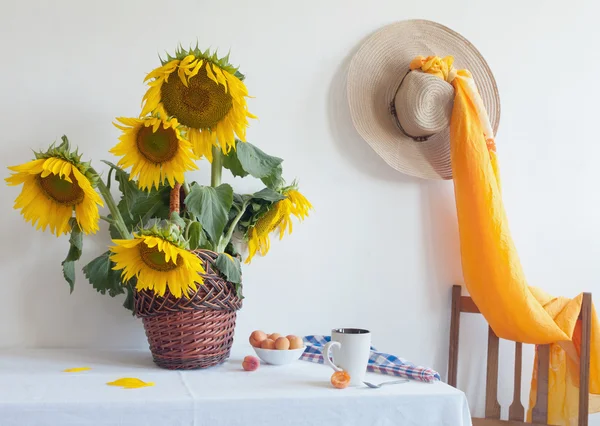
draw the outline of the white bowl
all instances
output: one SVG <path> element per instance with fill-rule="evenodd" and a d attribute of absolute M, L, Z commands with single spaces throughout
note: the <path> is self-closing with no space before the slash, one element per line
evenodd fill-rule
<path fill-rule="evenodd" d="M 299 359 L 305 350 L 305 347 L 297 349 L 282 350 L 270 349 L 265 349 L 253 347 L 258 357 L 263 361 L 268 364 L 275 365 L 283 365 L 288 364 Z"/>

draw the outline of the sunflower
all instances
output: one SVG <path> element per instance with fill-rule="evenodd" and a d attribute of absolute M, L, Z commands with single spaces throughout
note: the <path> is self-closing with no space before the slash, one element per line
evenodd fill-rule
<path fill-rule="evenodd" d="M 36 153 L 36 159 L 21 165 L 9 167 L 14 173 L 4 180 L 10 185 L 16 185 L 23 184 L 22 191 L 15 201 L 14 209 L 21 209 L 21 213 L 25 219 L 38 229 L 45 230 L 48 226 L 52 233 L 58 236 L 70 232 L 69 222 L 75 210 L 75 217 L 80 228 L 85 234 L 94 233 L 99 229 L 98 222 L 100 217 L 98 207 L 103 205 L 102 200 L 93 187 L 95 176 L 90 172 L 88 163 L 81 163 L 79 154 L 69 152 L 68 140 L 63 136 L 63 143 L 58 147 L 51 146 L 47 153 Z"/>
<path fill-rule="evenodd" d="M 161 66 L 148 74 L 144 81 L 148 81 L 149 88 L 144 96 L 142 116 L 151 113 L 157 113 L 162 117 L 175 117 L 184 128 L 197 156 L 204 156 L 212 163 L 212 146 L 219 146 L 226 155 L 235 145 L 235 135 L 245 143 L 248 118 L 257 118 L 248 112 L 246 100 L 248 92 L 243 80 L 243 75 L 228 63 L 228 56 L 219 59 L 215 53 L 211 55 L 209 51 L 202 52 L 197 48 L 188 50 L 179 49 L 174 57 L 168 56 Z"/>
<path fill-rule="evenodd" d="M 113 240 L 114 246 L 110 248 L 112 261 L 116 264 L 113 269 L 122 271 L 122 277 L 125 282 L 135 277 L 137 278 L 136 290 L 152 290 L 157 294 L 163 297 L 168 287 L 171 294 L 177 298 L 188 297 L 190 292 L 197 290 L 197 283 L 202 285 L 203 279 L 199 274 L 205 273 L 201 260 L 196 256 L 175 243 L 157 235 L 144 235 L 140 233 L 132 239 Z"/>
<path fill-rule="evenodd" d="M 245 263 L 250 263 L 255 254 L 259 252 L 261 256 L 266 255 L 270 248 L 270 234 L 279 228 L 279 238 L 282 239 L 286 231 L 291 235 L 293 227 L 291 217 L 292 215 L 301 220 L 305 219 L 312 208 L 311 204 L 296 188 L 292 187 L 282 191 L 286 198 L 277 202 L 258 220 L 254 226 L 249 229 L 247 237 L 249 254 Z"/>
<path fill-rule="evenodd" d="M 116 118 L 122 124 L 112 123 L 118 128 L 123 131 L 118 144 L 109 151 L 115 155 L 123 157 L 119 160 L 118 165 L 124 168 L 132 167 L 130 179 L 139 178 L 138 184 L 141 189 L 151 189 L 154 185 L 157 189 L 166 179 L 172 188 L 176 182 L 184 183 L 184 172 L 198 169 L 194 161 L 198 157 L 194 156 L 190 142 L 183 138 L 178 127 L 179 123 L 175 118 L 165 119 L 150 116 L 141 118 Z"/>

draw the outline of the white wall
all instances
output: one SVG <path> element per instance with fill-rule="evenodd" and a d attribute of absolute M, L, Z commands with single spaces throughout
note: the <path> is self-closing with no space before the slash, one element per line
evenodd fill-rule
<path fill-rule="evenodd" d="M 272 154 L 283 157 L 286 177 L 299 176 L 302 188 L 317 210 L 282 243 L 274 243 L 270 254 L 244 270 L 246 300 L 236 329 L 241 340 L 254 328 L 290 333 L 325 333 L 334 326 L 370 327 L 376 346 L 446 373 L 450 287 L 461 278 L 451 182 L 422 182 L 394 172 L 356 134 L 349 119 L 344 92 L 347 64 L 362 40 L 381 26 L 399 20 L 419 17 L 438 21 L 465 35 L 482 51 L 495 73 L 501 93 L 503 113 L 497 143 L 504 182 L 504 194 L 514 236 L 530 282 L 552 293 L 572 296 L 583 290 L 599 293 L 600 228 L 597 222 L 600 194 L 597 190 L 598 124 L 600 85 L 596 83 L 600 65 L 598 8 L 594 1 L 426 1 L 344 0 L 165 1 L 0 0 L 0 109 L 2 166 L 28 161 L 31 149 L 42 149 L 65 132 L 100 169 L 106 170 L 99 159 L 113 159 L 106 151 L 116 143 L 118 132 L 110 123 L 116 115 L 138 115 L 145 73 L 157 66 L 157 54 L 198 40 L 200 45 L 231 49 L 233 62 L 241 65 L 253 98 L 249 107 L 261 120 L 252 124 L 248 139 Z M 121 301 L 97 294 L 79 274 L 75 292 L 70 296 L 59 266 L 67 250 L 67 240 L 36 232 L 10 207 L 19 190 L 0 185 L 2 240 L 0 251 L 3 302 L 0 311 L 0 346 L 147 347 L 141 323 L 121 308 Z M 460 384 L 468 393 L 476 413 L 481 409 L 486 328 L 482 320 L 468 319 L 463 330 Z M 86 240 L 82 265 L 106 249 L 108 238 L 105 232 Z M 238 189 L 258 189 L 256 182 L 229 179 Z M 510 389 L 513 376 L 507 367 L 500 384 Z M 194 177 L 206 181 L 209 169 L 205 163 Z M 505 346 L 502 355 L 506 360 L 513 348 Z M 511 401 L 507 391 L 502 402 Z"/>

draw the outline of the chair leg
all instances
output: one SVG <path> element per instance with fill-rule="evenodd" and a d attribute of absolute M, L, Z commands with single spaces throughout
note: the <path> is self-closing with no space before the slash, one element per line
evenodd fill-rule
<path fill-rule="evenodd" d="M 448 384 L 454 387 L 458 386 L 457 385 L 458 352 L 459 348 L 459 335 L 461 294 L 462 288 L 458 285 L 454 285 L 452 291 L 451 319 L 450 324 L 449 360 L 448 369 Z"/>

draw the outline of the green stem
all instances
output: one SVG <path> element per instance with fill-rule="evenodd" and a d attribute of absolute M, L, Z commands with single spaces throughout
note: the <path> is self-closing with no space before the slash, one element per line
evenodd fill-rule
<path fill-rule="evenodd" d="M 113 219 L 106 216 L 100 215 L 100 219 L 104 220 L 105 221 L 110 224 L 113 224 L 114 222 L 114 220 Z"/>
<path fill-rule="evenodd" d="M 247 206 L 247 202 L 242 205 L 240 210 L 233 220 L 226 234 L 221 238 L 217 247 L 217 253 L 225 252 L 224 251 L 231 239 L 235 230 L 245 211 Z"/>
<path fill-rule="evenodd" d="M 186 196 L 190 193 L 191 189 L 189 183 L 187 181 L 183 181 L 185 182 L 181 185 L 183 186 L 184 192 Z"/>
<path fill-rule="evenodd" d="M 96 174 L 98 177 L 98 182 L 97 187 L 105 202 L 112 216 L 113 224 L 121 236 L 125 239 L 131 239 L 132 236 L 125 224 L 120 212 L 110 191 L 102 179 L 95 170 L 91 169 L 92 173 Z"/>
<path fill-rule="evenodd" d="M 223 159 L 220 147 L 216 146 L 212 147 L 213 160 L 211 166 L 211 186 L 215 187 L 220 186 L 221 182 Z"/>

